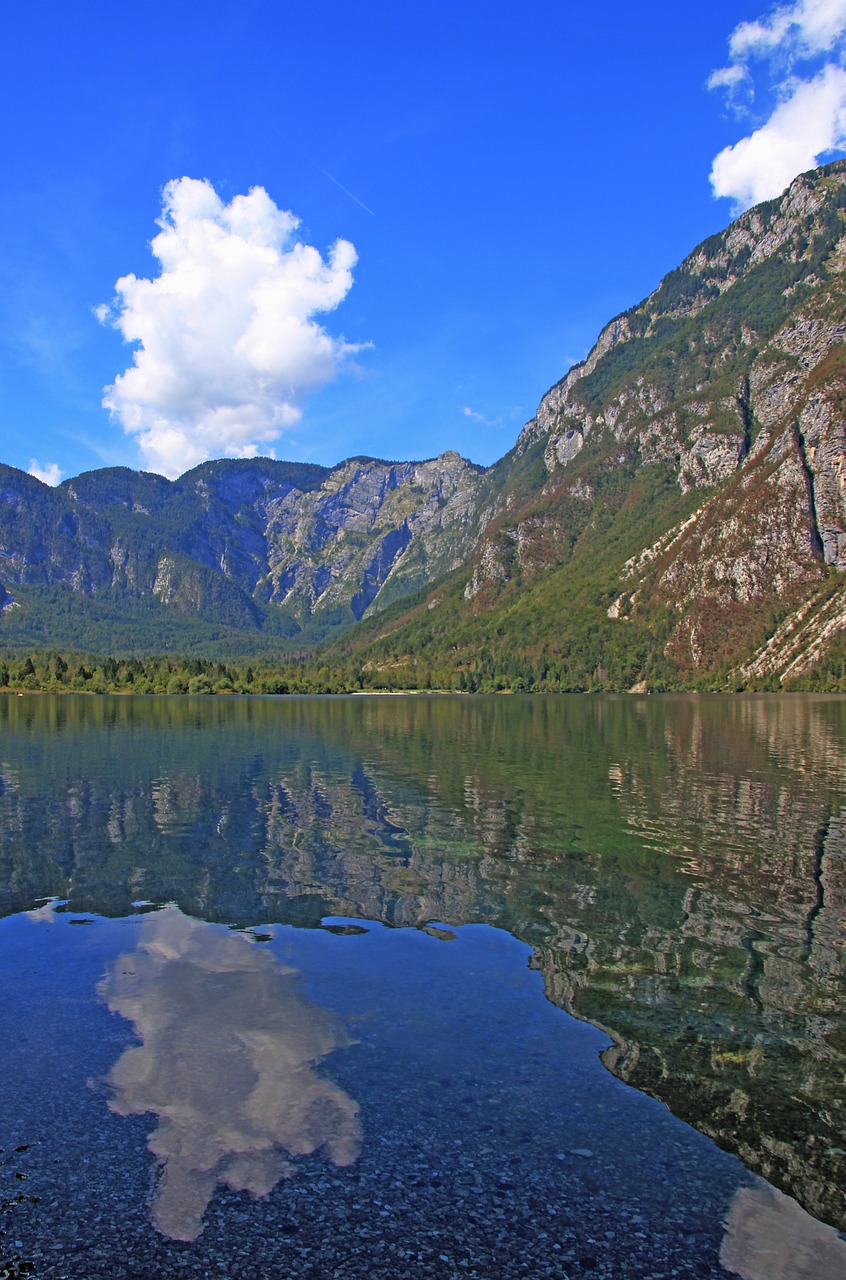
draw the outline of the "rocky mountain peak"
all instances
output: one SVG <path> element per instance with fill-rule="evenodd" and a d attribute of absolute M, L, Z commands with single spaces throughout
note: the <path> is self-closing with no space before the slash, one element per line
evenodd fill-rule
<path fill-rule="evenodd" d="M 582 416 L 581 436 L 593 426 L 593 419 L 579 414 L 586 398 L 578 385 L 591 377 L 604 362 L 606 372 L 613 352 L 619 366 L 633 367 L 641 353 L 666 341 L 682 321 L 695 318 L 743 282 L 752 286 L 744 292 L 756 295 L 756 270 L 778 256 L 784 279 L 781 302 L 766 308 L 747 305 L 749 298 L 738 299 L 737 315 L 748 319 L 734 336 L 746 347 L 752 347 L 760 334 L 790 310 L 790 292 L 805 293 L 817 281 L 816 270 L 824 258 L 834 256 L 844 233 L 843 212 L 846 207 L 846 161 L 839 161 L 797 177 L 781 197 L 747 211 L 724 231 L 706 239 L 642 302 L 606 324 L 584 362 L 577 364 L 543 396 L 534 418 L 525 425 L 517 441 L 518 452 L 524 452 L 536 439 L 551 438 L 547 456 L 550 469 L 572 458 L 578 450 L 570 425 L 554 439 L 561 417 Z M 634 343 L 637 349 L 627 360 L 620 357 L 620 347 Z M 732 309 L 728 298 L 718 322 Z M 716 340 L 705 333 L 704 343 Z"/>
<path fill-rule="evenodd" d="M 511 452 L 486 471 L 451 450 L 429 460 L 398 461 L 355 456 L 329 468 L 259 458 L 206 462 L 175 481 L 119 468 L 87 473 L 52 489 L 12 468 L 0 466 L 0 634 L 6 643 L 55 645 L 85 636 L 85 648 L 158 650 L 213 642 L 250 654 L 291 641 L 303 650 L 361 622 L 362 665 L 413 684 L 418 669 L 468 688 L 645 688 L 805 679 L 846 647 L 846 209 L 846 160 L 798 177 L 780 198 L 756 207 L 698 246 L 646 299 L 606 324 L 590 354 L 547 393 Z M 423 588 L 432 590 L 404 617 L 393 607 L 381 635 L 380 614 Z"/>

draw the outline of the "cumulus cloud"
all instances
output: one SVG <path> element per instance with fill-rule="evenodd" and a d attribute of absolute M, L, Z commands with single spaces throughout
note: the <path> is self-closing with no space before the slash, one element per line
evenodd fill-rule
<path fill-rule="evenodd" d="M 60 483 L 63 474 L 59 467 L 56 463 L 49 463 L 42 465 L 35 459 L 31 459 L 27 473 L 36 478 L 42 482 L 52 487 L 56 486 Z"/>
<path fill-rule="evenodd" d="M 729 37 L 729 63 L 711 74 L 707 87 L 726 91 L 730 103 L 735 106 L 740 88 L 750 101 L 767 103 L 757 128 L 716 155 L 710 175 L 714 196 L 731 198 L 736 213 L 756 202 L 778 195 L 797 174 L 846 149 L 846 0 L 797 0 L 792 4 L 777 7 L 761 18 L 741 23 Z"/>
<path fill-rule="evenodd" d="M 741 210 L 779 194 L 797 174 L 815 167 L 821 154 L 846 148 L 846 71 L 836 66 L 829 66 L 812 81 L 799 83 L 791 97 L 778 106 L 764 125 L 732 146 L 726 147 L 714 160 L 711 172 L 711 184 L 716 197 L 730 197 Z"/>
<path fill-rule="evenodd" d="M 136 437 L 146 466 L 171 478 L 208 458 L 222 456 L 249 457 L 269 449 L 284 429 L 300 419 L 304 395 L 331 379 L 354 352 L 361 349 L 329 334 L 314 317 L 336 309 L 351 288 L 357 255 L 351 243 L 338 239 L 324 260 L 319 251 L 297 239 L 298 218 L 276 205 L 261 186 L 224 204 L 209 182 L 183 177 L 164 187 L 162 212 L 151 248 L 161 267 L 153 280 L 127 275 L 117 281 L 113 303 L 96 309 L 99 320 L 113 325 L 128 343 L 137 343 L 132 365 L 105 389 L 103 404 L 128 434 Z"/>

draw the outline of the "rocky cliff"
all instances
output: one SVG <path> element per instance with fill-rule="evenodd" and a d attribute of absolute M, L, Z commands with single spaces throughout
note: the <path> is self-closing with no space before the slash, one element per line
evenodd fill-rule
<path fill-rule="evenodd" d="M 115 468 L 90 472 L 51 489 L 14 468 L 0 467 L 0 571 L 3 629 L 10 639 L 25 631 L 30 618 L 42 619 L 46 606 L 55 607 L 47 643 L 66 644 L 62 615 L 75 605 L 80 616 L 97 617 L 96 607 L 120 606 L 126 617 L 158 618 L 162 635 L 179 618 L 223 627 L 249 647 L 251 632 L 293 636 L 313 623 L 313 630 L 346 626 L 463 562 L 478 537 L 476 500 L 481 470 L 452 452 L 437 459 L 419 463 L 390 463 L 364 458 L 351 459 L 332 469 L 262 459 L 205 463 L 173 483 L 154 475 Z M 195 634 L 208 640 L 208 628 Z"/>
<path fill-rule="evenodd" d="M 826 657 L 837 666 L 846 613 L 843 572 L 846 567 L 846 345 L 846 163 L 839 162 L 797 178 L 781 198 L 759 206 L 697 248 L 647 299 L 607 325 L 588 357 L 548 392 L 500 468 L 508 472 L 503 500 L 477 547 L 460 591 L 436 597 L 477 651 L 503 631 L 523 637 L 518 655 L 534 687 L 675 687 L 701 681 L 736 687 L 807 677 Z M 456 660 L 488 686 L 498 672 L 475 667 L 469 643 Z M 419 651 L 426 623 L 408 620 L 408 648 Z M 393 628 L 390 646 L 396 651 L 405 633 Z"/>
<path fill-rule="evenodd" d="M 0 641 L 67 645 L 85 637 L 90 648 L 208 647 L 212 642 L 249 652 L 262 640 L 308 645 L 359 624 L 344 650 L 375 682 L 491 689 L 752 687 L 846 680 L 846 160 L 798 177 L 781 198 L 756 207 L 696 249 L 649 297 L 607 325 L 590 354 L 546 394 L 509 454 L 486 472 L 452 453 L 421 464 L 355 458 L 329 469 L 262 460 L 209 462 L 173 482 L 123 470 L 93 471 L 50 491 L 31 477 L 0 467 Z M 403 615 L 400 602 L 427 587 L 430 594 Z"/>

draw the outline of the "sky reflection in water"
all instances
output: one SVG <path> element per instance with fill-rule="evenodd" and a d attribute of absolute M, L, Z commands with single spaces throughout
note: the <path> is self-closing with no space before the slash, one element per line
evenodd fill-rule
<path fill-rule="evenodd" d="M 653 1094 L 827 1222 L 846 1222 L 844 1155 L 846 833 L 841 808 L 846 762 L 846 702 L 838 699 L 593 699 L 295 700 L 238 704 L 0 698 L 0 975 L 9 994 L 0 1098 L 18 1136 L 44 1142 L 40 1180 L 69 1205 L 43 1227 L 61 1241 L 80 1233 L 57 1269 L 41 1258 L 43 1276 L 120 1275 L 92 1257 L 84 1228 L 116 1256 L 142 1237 L 128 1198 L 110 1237 L 115 1171 L 143 1210 L 145 1138 L 159 1171 L 152 1199 L 160 1271 L 172 1265 L 167 1248 L 193 1249 L 197 1267 L 225 1257 L 248 1230 L 257 1260 L 276 1249 L 291 1274 L 308 1274 L 318 1249 L 323 1269 L 393 1277 L 401 1266 L 459 1266 L 462 1247 L 467 1274 L 668 1275 L 802 1277 L 846 1274 L 840 1238 L 622 1081 Z M 64 1074 L 110 1081 L 107 1098 L 71 1094 L 52 1132 L 44 1126 L 58 1106 L 49 1037 L 74 1044 Z M 89 1142 L 111 1155 L 86 1190 L 50 1163 L 58 1131 L 78 1167 Z M 26 909 L 46 893 L 71 900 L 42 944 L 21 931 Z M 329 915 L 381 922 L 358 936 L 331 935 L 322 924 Z M 289 922 L 261 946 L 223 926 Z M 177 906 L 122 922 L 138 898 Z M 455 928 L 455 943 L 423 935 L 432 920 Z M 100 915 L 87 930 L 67 927 L 82 911 Z M 608 1031 L 568 1022 L 554 1004 Z M 260 1196 L 248 1210 L 234 1187 Z"/>

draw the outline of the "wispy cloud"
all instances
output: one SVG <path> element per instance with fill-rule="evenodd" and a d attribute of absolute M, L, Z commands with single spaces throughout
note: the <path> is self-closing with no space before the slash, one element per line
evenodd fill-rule
<path fill-rule="evenodd" d="M 116 327 L 128 343 L 137 343 L 132 365 L 105 390 L 103 403 L 128 434 L 136 437 L 146 466 L 171 478 L 209 458 L 219 456 L 249 457 L 270 449 L 285 428 L 301 419 L 304 395 L 331 379 L 359 347 L 332 336 L 313 317 L 336 309 L 351 288 L 357 255 L 349 241 L 337 240 L 325 261 L 317 250 L 297 239 L 298 218 L 277 206 L 261 186 L 224 204 L 209 182 L 183 177 L 165 186 L 160 229 L 150 246 L 160 265 L 160 275 L 150 280 L 128 275 L 117 281 L 113 303 L 96 308 L 99 319 Z"/>
<path fill-rule="evenodd" d="M 797 174 L 846 149 L 846 0 L 797 0 L 791 4 L 774 7 L 757 19 L 741 23 L 729 36 L 729 62 L 711 74 L 707 87 L 725 91 L 729 104 L 749 112 L 757 126 L 738 142 L 723 149 L 714 160 L 710 176 L 714 195 L 731 199 L 736 212 L 779 194 Z"/>
<path fill-rule="evenodd" d="M 730 64 L 711 73 L 706 85 L 710 89 L 722 89 L 726 90 L 730 102 L 734 102 L 738 93 L 741 88 L 751 89 L 751 79 L 745 66 L 738 64 Z"/>
<path fill-rule="evenodd" d="M 45 484 L 54 487 L 59 484 L 62 478 L 63 474 L 58 465 L 55 463 L 40 464 L 36 459 L 31 459 L 27 473 L 36 478 Z"/>
<path fill-rule="evenodd" d="M 795 0 L 795 3 L 777 7 L 761 18 L 740 23 L 729 37 L 729 51 L 732 62 L 744 61 L 750 57 L 771 54 L 777 50 L 793 58 L 833 51 L 841 40 L 846 22 L 846 0 Z"/>
<path fill-rule="evenodd" d="M 463 416 L 477 422 L 487 427 L 496 428 L 502 426 L 502 418 L 490 419 L 483 414 L 474 410 L 468 406 L 464 406 L 462 409 Z"/>

